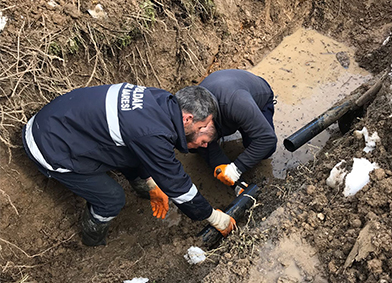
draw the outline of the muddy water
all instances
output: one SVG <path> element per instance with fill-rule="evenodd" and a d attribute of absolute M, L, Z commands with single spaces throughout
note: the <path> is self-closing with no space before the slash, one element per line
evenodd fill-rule
<path fill-rule="evenodd" d="M 321 149 L 329 137 L 328 130 L 324 131 L 303 146 L 292 153 L 286 150 L 283 145 L 284 139 L 325 111 L 334 103 L 344 97 L 364 82 L 371 78 L 369 74 L 358 67 L 354 60 L 354 51 L 348 47 L 316 32 L 311 30 L 300 29 L 292 35 L 285 38 L 280 45 L 265 57 L 259 64 L 249 71 L 266 79 L 270 84 L 275 94 L 277 101 L 275 108 L 274 122 L 278 139 L 278 147 L 272 158 L 263 161 L 255 168 L 244 175 L 244 179 L 257 182 L 264 176 L 269 179 L 272 177 L 285 178 L 287 169 L 311 160 L 316 152 Z M 225 204 L 221 208 L 230 203 L 234 196 L 233 192 L 213 177 L 212 169 L 207 167 L 201 157 L 195 154 L 177 154 L 177 158 L 182 162 L 185 170 L 190 176 L 197 187 L 213 206 Z M 244 150 L 239 133 L 237 133 L 225 139 L 224 149 L 229 158 L 233 160 Z M 347 68 L 341 65 L 335 56 L 339 52 L 346 52 L 350 62 Z"/>
<path fill-rule="evenodd" d="M 276 178 L 284 178 L 288 169 L 311 160 L 316 152 L 321 149 L 329 137 L 328 130 L 322 132 L 306 144 L 292 153 L 286 150 L 283 145 L 283 140 L 287 137 L 322 113 L 363 83 L 371 78 L 370 74 L 363 69 L 359 68 L 354 59 L 354 50 L 347 46 L 312 30 L 301 29 L 285 38 L 278 47 L 268 54 L 259 64 L 249 71 L 266 79 L 271 86 L 275 94 L 277 102 L 275 109 L 274 121 L 278 140 L 278 147 L 272 158 L 270 164 L 263 162 L 264 172 L 260 172 L 267 176 L 272 173 Z M 336 123 L 329 127 L 335 126 Z"/>

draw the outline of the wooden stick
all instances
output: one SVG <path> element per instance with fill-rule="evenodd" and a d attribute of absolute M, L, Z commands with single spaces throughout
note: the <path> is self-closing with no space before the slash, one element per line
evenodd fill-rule
<path fill-rule="evenodd" d="M 355 101 L 355 103 L 356 107 L 360 107 L 362 106 L 371 100 L 375 94 L 377 94 L 381 87 L 383 82 L 388 75 L 388 72 L 389 74 L 390 70 L 388 70 L 383 73 L 383 74 L 372 87 L 368 90 L 361 96 Z"/>

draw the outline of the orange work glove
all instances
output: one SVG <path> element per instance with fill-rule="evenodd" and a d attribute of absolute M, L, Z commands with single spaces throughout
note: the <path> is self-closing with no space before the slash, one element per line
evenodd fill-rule
<path fill-rule="evenodd" d="M 236 229 L 236 223 L 235 219 L 218 209 L 217 210 L 213 209 L 212 213 L 206 220 L 214 227 L 225 237 L 231 232 L 231 231 Z"/>
<path fill-rule="evenodd" d="M 169 209 L 169 207 L 168 196 L 157 186 L 154 181 L 149 179 L 147 182 L 150 183 L 147 185 L 151 186 L 155 184 L 155 187 L 151 190 L 149 191 L 150 199 L 150 203 L 152 208 L 153 214 L 155 217 L 164 219 Z M 154 183 L 151 183 L 151 181 L 154 182 Z"/>
<path fill-rule="evenodd" d="M 233 162 L 229 164 L 223 164 L 216 167 L 214 171 L 214 177 L 215 177 L 223 183 L 229 186 L 233 186 L 235 182 L 239 179 L 242 173 L 236 166 Z"/>

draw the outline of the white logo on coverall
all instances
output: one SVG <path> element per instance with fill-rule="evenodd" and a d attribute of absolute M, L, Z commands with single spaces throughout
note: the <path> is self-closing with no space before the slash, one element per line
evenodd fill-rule
<path fill-rule="evenodd" d="M 121 109 L 122 111 L 126 111 L 138 109 L 143 109 L 143 104 L 144 90 L 147 88 L 143 86 L 136 86 L 136 88 L 135 89 L 135 85 L 127 83 L 123 89 L 121 95 Z M 134 89 L 132 92 L 133 87 Z"/>

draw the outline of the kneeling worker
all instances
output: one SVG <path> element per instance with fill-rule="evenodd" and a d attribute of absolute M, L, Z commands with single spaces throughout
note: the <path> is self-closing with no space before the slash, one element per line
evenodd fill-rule
<path fill-rule="evenodd" d="M 154 216 L 164 218 L 168 210 L 168 197 L 185 214 L 193 220 L 207 220 L 225 236 L 235 227 L 235 220 L 223 212 L 213 209 L 206 199 L 199 192 L 175 156 L 174 148 L 187 153 L 187 142 L 192 142 L 195 136 L 212 121 L 216 108 L 210 94 L 203 88 L 196 86 L 183 88 L 174 96 L 165 90 L 135 85 L 128 83 L 115 84 L 76 89 L 57 98 L 45 106 L 29 120 L 23 130 L 23 140 L 26 153 L 35 163 L 41 172 L 48 177 L 57 179 L 73 192 L 86 200 L 86 208 L 82 217 L 82 242 L 89 246 L 105 245 L 110 221 L 119 214 L 125 203 L 124 189 L 105 172 L 115 169 L 137 172 L 139 167 L 144 168 L 155 181 L 153 189 L 149 191 Z"/>

